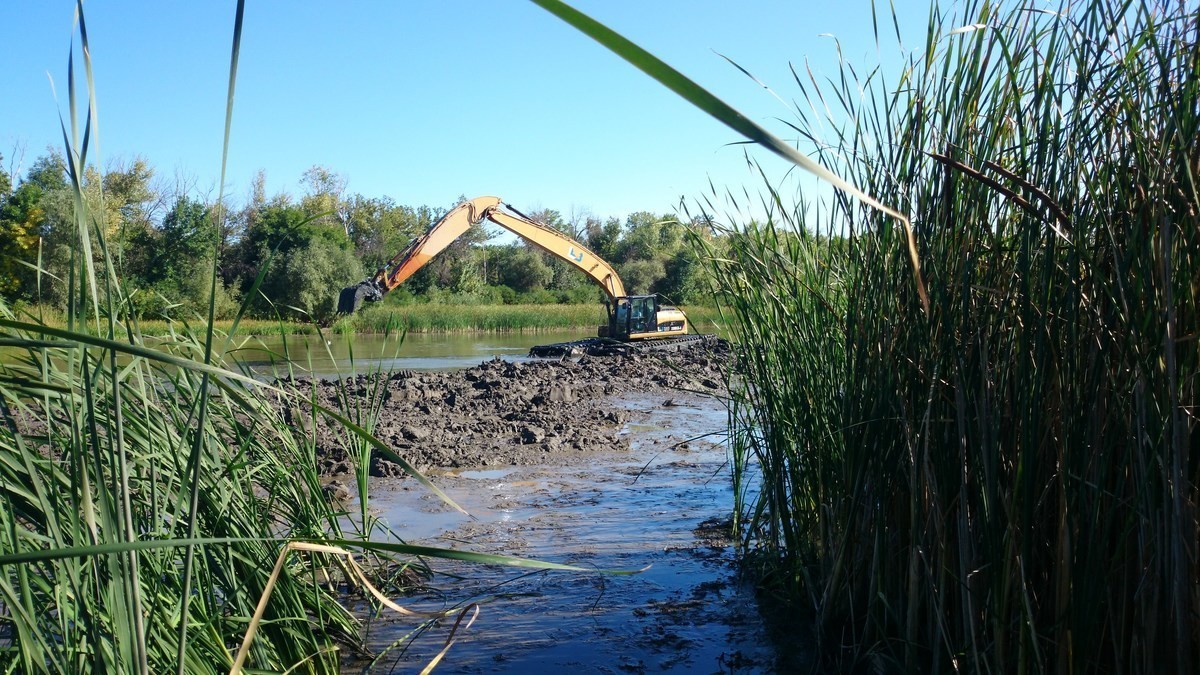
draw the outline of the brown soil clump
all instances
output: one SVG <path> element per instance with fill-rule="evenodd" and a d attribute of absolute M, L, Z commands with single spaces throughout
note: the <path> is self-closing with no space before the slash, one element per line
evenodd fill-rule
<path fill-rule="evenodd" d="M 625 449 L 628 442 L 617 435 L 628 414 L 611 399 L 624 393 L 686 390 L 714 394 L 722 392 L 729 351 L 723 344 L 668 354 L 634 354 L 566 360 L 511 362 L 495 359 L 469 369 L 444 372 L 406 372 L 315 382 L 319 403 L 335 409 L 378 412 L 363 414 L 363 426 L 421 471 L 428 469 L 563 463 L 592 452 Z M 350 436 L 334 423 L 323 422 L 315 429 L 319 464 L 327 475 L 351 472 Z M 402 475 L 401 467 L 381 457 L 371 458 L 371 474 L 377 476 Z"/>

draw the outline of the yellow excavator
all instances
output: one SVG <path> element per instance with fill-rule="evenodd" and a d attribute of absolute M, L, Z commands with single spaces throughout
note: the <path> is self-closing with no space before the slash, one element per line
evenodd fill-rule
<path fill-rule="evenodd" d="M 656 344 L 666 344 L 670 338 L 688 335 L 689 325 L 685 314 L 676 307 L 660 305 L 658 295 L 628 295 L 620 278 L 612 266 L 578 242 L 556 230 L 529 218 L 497 197 L 483 196 L 462 203 L 447 213 L 425 233 L 418 237 L 368 279 L 342 290 L 339 298 L 338 313 L 348 314 L 358 310 L 364 302 L 381 300 L 386 293 L 397 287 L 474 225 L 486 219 L 513 233 L 548 253 L 569 263 L 583 272 L 603 289 L 607 297 L 608 323 L 599 327 L 599 337 L 624 342 L 663 341 Z"/>

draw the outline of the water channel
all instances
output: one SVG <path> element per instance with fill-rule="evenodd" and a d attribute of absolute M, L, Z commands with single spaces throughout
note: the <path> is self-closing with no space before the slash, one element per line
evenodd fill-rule
<path fill-rule="evenodd" d="M 695 395 L 657 392 L 622 396 L 607 402 L 628 412 L 621 434 L 629 438 L 629 451 L 602 453 L 574 465 L 502 467 L 437 473 L 432 480 L 472 514 L 470 519 L 450 510 L 412 479 L 372 478 L 370 509 L 408 543 L 525 557 L 598 569 L 645 570 L 635 575 L 549 572 L 431 560 L 436 573 L 427 592 L 400 601 L 413 609 L 439 610 L 477 600 L 482 610 L 473 627 L 461 631 L 437 673 L 642 673 L 772 673 L 776 655 L 749 590 L 738 578 L 726 527 L 732 499 L 725 447 L 720 443 L 726 415 L 720 400 Z M 523 361 L 529 345 L 577 338 L 575 334 L 411 336 L 398 349 L 393 340 L 331 338 L 332 361 L 322 345 L 289 340 L 290 355 L 306 348 L 316 375 L 350 371 L 349 352 L 359 373 L 377 367 L 415 370 L 464 368 L 495 357 Z M 346 672 L 417 672 L 441 649 L 453 622 L 444 622 L 409 640 L 420 622 L 385 611 L 367 620 L 368 645 L 378 656 L 374 662 L 347 662 Z M 271 359 L 245 358 L 260 369 Z M 267 347 L 279 352 L 282 342 Z"/>

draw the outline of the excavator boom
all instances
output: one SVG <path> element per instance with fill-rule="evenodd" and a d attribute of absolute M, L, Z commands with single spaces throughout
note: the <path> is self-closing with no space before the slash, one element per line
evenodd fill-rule
<path fill-rule="evenodd" d="M 382 282 L 382 291 L 387 292 L 397 287 L 462 235 L 473 225 L 483 220 L 489 210 L 496 208 L 502 202 L 498 197 L 483 196 L 462 203 L 447 213 L 423 235 L 412 242 L 406 249 L 389 261 L 382 271 L 376 275 L 376 279 Z"/>
<path fill-rule="evenodd" d="M 365 301 L 380 301 L 383 295 L 397 287 L 469 229 L 471 225 L 480 222 L 489 209 L 493 209 L 502 202 L 498 197 L 483 196 L 462 203 L 449 211 L 423 234 L 415 239 L 403 250 L 391 259 L 370 278 L 342 290 L 339 297 L 338 314 L 349 314 L 358 310 Z"/>
<path fill-rule="evenodd" d="M 363 301 L 376 301 L 405 281 L 475 224 L 487 219 L 543 250 L 577 267 L 603 288 L 610 300 L 625 295 L 625 289 L 615 270 L 606 262 L 582 245 L 564 234 L 529 218 L 515 209 L 506 205 L 497 197 L 483 196 L 462 203 L 447 213 L 428 230 L 385 264 L 372 278 L 343 290 L 339 298 L 339 313 L 347 314 L 358 310 Z"/>

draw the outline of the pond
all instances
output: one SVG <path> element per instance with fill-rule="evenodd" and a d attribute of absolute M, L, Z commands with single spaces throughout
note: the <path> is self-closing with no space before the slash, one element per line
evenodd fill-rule
<path fill-rule="evenodd" d="M 338 373 L 367 372 L 374 370 L 443 370 L 467 368 L 494 357 L 517 361 L 527 359 L 529 348 L 535 345 L 575 340 L 587 336 L 584 329 L 577 330 L 518 333 L 464 333 L 442 334 L 413 333 L 405 336 L 402 343 L 398 335 L 386 336 L 374 334 L 350 335 L 325 335 L 325 344 L 317 335 L 271 336 L 246 340 L 239 349 L 231 350 L 230 356 L 259 373 L 286 372 L 285 357 L 290 356 L 293 367 L 320 377 L 335 377 Z"/>

